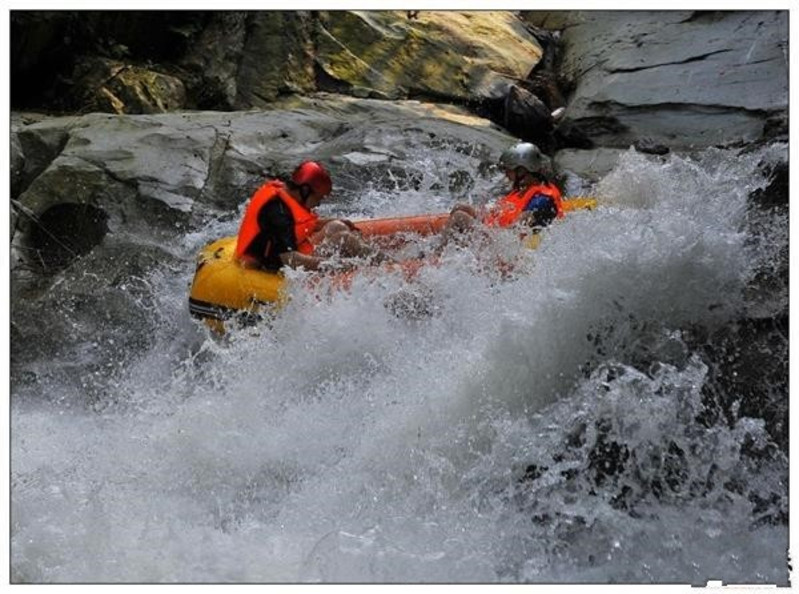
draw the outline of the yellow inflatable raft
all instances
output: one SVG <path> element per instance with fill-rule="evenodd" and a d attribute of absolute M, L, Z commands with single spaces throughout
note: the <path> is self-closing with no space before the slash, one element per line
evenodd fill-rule
<path fill-rule="evenodd" d="M 215 241 L 204 247 L 199 254 L 189 297 L 189 309 L 192 315 L 205 321 L 213 330 L 224 331 L 225 322 L 234 318 L 241 322 L 256 319 L 266 311 L 278 309 L 285 299 L 284 287 L 286 280 L 281 272 L 272 272 L 243 267 L 235 258 L 236 237 L 227 237 Z M 355 222 L 356 227 L 364 237 L 371 238 L 385 247 L 390 247 L 391 239 L 410 233 L 424 236 L 437 233 L 444 227 L 449 214 L 433 214 L 413 216 L 376 219 Z M 564 210 L 591 209 L 597 205 L 594 198 L 574 198 L 563 202 Z M 402 267 L 409 276 L 419 268 L 419 263 L 414 261 Z M 351 273 L 342 273 L 342 286 L 346 286 Z"/>

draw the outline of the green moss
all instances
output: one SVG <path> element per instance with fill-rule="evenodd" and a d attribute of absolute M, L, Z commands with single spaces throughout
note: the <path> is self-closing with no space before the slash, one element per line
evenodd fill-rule
<path fill-rule="evenodd" d="M 381 11 L 377 13 L 342 13 L 328 14 L 324 21 L 326 30 L 320 38 L 317 48 L 320 62 L 331 76 L 355 86 L 369 87 L 391 95 L 400 90 L 416 90 L 446 95 L 468 95 L 468 90 L 464 84 L 470 77 L 468 73 L 470 66 L 467 56 L 473 52 L 473 42 L 468 39 L 453 38 L 452 32 L 436 25 L 435 22 L 414 26 L 408 26 L 403 12 Z"/>

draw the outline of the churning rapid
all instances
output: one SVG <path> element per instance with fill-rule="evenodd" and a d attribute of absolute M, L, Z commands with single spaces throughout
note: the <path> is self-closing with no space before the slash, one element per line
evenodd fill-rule
<path fill-rule="evenodd" d="M 16 336 L 38 326 L 40 343 L 13 341 L 11 423 L 11 579 L 26 582 L 704 582 L 788 583 L 788 450 L 775 436 L 787 422 L 787 381 L 774 383 L 755 412 L 725 380 L 729 358 L 746 346 L 738 328 L 759 309 L 788 308 L 785 292 L 757 290 L 759 277 L 770 274 L 787 247 L 787 213 L 760 220 L 747 195 L 767 184 L 762 165 L 788 159 L 785 144 L 753 151 L 709 150 L 697 156 L 648 157 L 631 150 L 595 188 L 570 178 L 566 193 L 598 195 L 601 208 L 571 214 L 547 231 L 538 250 L 524 250 L 500 230 L 491 255 L 450 244 L 437 267 L 424 268 L 414 286 L 395 276 L 359 277 L 349 292 L 294 293 L 286 309 L 269 324 L 243 328 L 219 340 L 188 315 L 187 294 L 195 255 L 204 244 L 236 231 L 239 213 L 228 213 L 167 246 L 175 258 L 153 265 L 152 245 L 103 263 L 87 256 L 60 275 L 52 287 L 46 310 L 13 312 Z M 352 218 L 446 210 L 447 159 L 458 155 L 445 151 L 404 166 L 423 172 L 415 187 L 370 187 L 326 209 Z M 758 345 L 772 360 L 787 360 L 787 336 L 764 332 Z M 472 197 L 497 195 L 502 175 L 493 171 L 475 180 Z M 485 264 L 495 255 L 518 260 L 510 279 Z M 72 332 L 53 336 L 47 320 L 63 318 Z"/>

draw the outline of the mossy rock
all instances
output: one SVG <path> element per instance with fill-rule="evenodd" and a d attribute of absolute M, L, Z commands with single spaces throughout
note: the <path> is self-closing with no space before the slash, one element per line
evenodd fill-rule
<path fill-rule="evenodd" d="M 143 114 L 162 113 L 183 109 L 186 105 L 186 91 L 183 82 L 177 77 L 150 69 L 116 60 L 90 57 L 80 61 L 73 74 L 74 82 L 68 101 L 79 111 L 125 114 Z"/>
<path fill-rule="evenodd" d="M 122 68 L 109 82 L 98 90 L 107 96 L 115 98 L 119 101 L 113 103 L 115 112 L 133 114 L 163 113 L 183 108 L 186 102 L 186 93 L 182 81 L 175 77 L 139 67 L 132 66 Z"/>
<path fill-rule="evenodd" d="M 338 91 L 348 88 L 367 88 L 387 97 L 436 97 L 460 102 L 503 97 L 515 79 L 524 79 L 543 55 L 540 45 L 511 11 L 458 12 L 452 11 L 421 11 L 416 19 L 408 19 L 405 11 L 340 11 L 322 13 L 320 17 L 321 29 L 317 40 L 316 57 L 318 66 L 331 87 L 325 90 Z"/>

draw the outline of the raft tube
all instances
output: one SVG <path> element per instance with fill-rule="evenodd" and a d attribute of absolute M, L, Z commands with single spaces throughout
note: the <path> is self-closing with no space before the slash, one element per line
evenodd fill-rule
<path fill-rule="evenodd" d="M 235 257 L 236 236 L 218 239 L 204 247 L 199 254 L 189 297 L 189 310 L 192 315 L 206 321 L 214 330 L 222 330 L 225 322 L 233 318 L 244 323 L 257 318 L 266 311 L 278 309 L 284 303 L 286 296 L 283 290 L 286 280 L 280 271 L 273 272 L 243 267 Z M 375 219 L 354 222 L 355 226 L 363 236 L 375 240 L 383 247 L 388 247 L 388 243 L 397 243 L 404 234 L 431 235 L 442 230 L 448 218 L 448 214 L 437 214 Z M 338 274 L 334 285 L 345 287 L 351 282 L 352 271 Z M 419 262 L 409 262 L 401 268 L 409 275 L 419 267 Z"/>
<path fill-rule="evenodd" d="M 280 271 L 273 272 L 243 267 L 235 257 L 236 237 L 227 237 L 215 241 L 204 247 L 198 256 L 195 272 L 189 295 L 189 310 L 192 315 L 203 320 L 214 330 L 223 331 L 226 321 L 233 319 L 245 323 L 258 319 L 264 312 L 279 309 L 286 299 L 284 288 L 286 279 Z M 365 220 L 353 223 L 363 236 L 372 239 L 383 247 L 393 242 L 402 241 L 403 235 L 412 234 L 426 236 L 440 232 L 448 220 L 449 214 L 422 215 Z M 574 198 L 563 202 L 564 210 L 591 209 L 597 205 L 594 198 Z M 410 277 L 417 272 L 421 262 L 410 261 L 399 265 L 403 273 Z M 353 272 L 339 274 L 338 285 L 348 286 Z"/>

